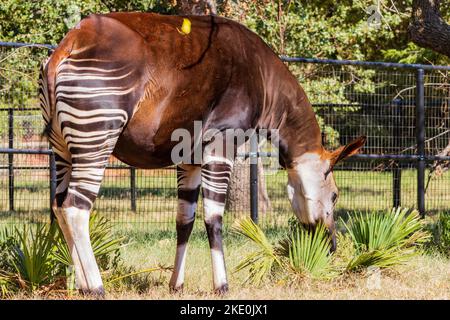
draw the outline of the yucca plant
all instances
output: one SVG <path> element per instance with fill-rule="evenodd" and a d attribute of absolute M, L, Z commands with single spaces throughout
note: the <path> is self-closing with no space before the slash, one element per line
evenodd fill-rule
<path fill-rule="evenodd" d="M 112 230 L 112 225 L 109 220 L 96 214 L 91 214 L 89 222 L 89 228 L 91 243 L 97 262 L 99 265 L 100 269 L 104 269 L 108 268 L 110 263 L 114 266 L 118 262 L 120 254 L 120 250 L 124 245 L 125 237 L 114 237 Z M 67 267 L 73 265 L 69 249 L 61 231 L 59 230 L 56 243 L 56 249 L 54 253 L 55 259 Z"/>
<path fill-rule="evenodd" d="M 428 229 L 432 235 L 432 240 L 431 238 L 428 244 L 428 250 L 436 251 L 436 250 L 445 256 L 450 257 L 450 212 L 441 212 L 437 217 L 436 221 L 428 225 Z"/>
<path fill-rule="evenodd" d="M 61 231 L 55 221 L 52 225 L 42 224 L 35 227 L 25 226 L 20 231 L 17 227 L 12 234 L 6 228 L 0 232 L 0 296 L 4 296 L 10 292 L 20 289 L 26 289 L 33 292 L 39 289 L 46 291 L 65 286 L 69 292 L 74 290 L 75 286 L 74 270 L 70 253 Z M 94 253 L 101 270 L 111 269 L 115 271 L 120 261 L 120 250 L 124 245 L 124 237 L 115 238 L 110 221 L 94 214 L 90 218 L 90 235 Z"/>
<path fill-rule="evenodd" d="M 352 238 L 355 248 L 355 257 L 348 263 L 347 270 L 356 270 L 364 267 L 373 266 L 384 268 L 398 264 L 402 264 L 418 253 L 416 246 L 421 243 L 424 243 L 429 237 L 428 233 L 423 231 L 419 215 L 416 210 L 397 208 L 388 213 L 377 213 L 373 212 L 366 215 L 359 213 L 349 219 L 347 223 L 342 220 L 345 227 Z"/>
<path fill-rule="evenodd" d="M 0 270 L 0 298 L 2 298 L 6 297 L 13 291 L 14 285 L 14 283 L 11 274 L 6 273 Z"/>
<path fill-rule="evenodd" d="M 246 218 L 237 221 L 233 229 L 238 233 L 246 237 L 258 246 L 259 250 L 251 253 L 242 260 L 235 269 L 235 272 L 248 268 L 248 275 L 245 281 L 258 285 L 267 277 L 275 272 L 276 267 L 283 267 L 295 274 L 303 277 L 320 278 L 327 278 L 334 275 L 331 262 L 330 249 L 330 245 L 326 229 L 323 225 L 319 225 L 314 232 L 306 230 L 300 227 L 293 228 L 292 234 L 282 240 L 275 246 L 270 243 L 264 233 L 251 219 Z"/>
<path fill-rule="evenodd" d="M 0 271 L 3 271 L 3 274 L 13 271 L 13 269 L 11 261 L 11 257 L 10 252 L 11 254 L 12 248 L 16 242 L 13 237 L 12 235 L 7 228 L 3 228 L 0 232 Z"/>
<path fill-rule="evenodd" d="M 319 224 L 316 228 L 314 232 L 308 231 L 303 228 L 298 228 L 290 235 L 288 243 L 288 251 L 289 265 L 296 274 L 313 278 L 331 278 L 334 274 L 332 264 L 332 258 L 330 252 L 330 242 L 326 228 L 323 224 Z"/>
<path fill-rule="evenodd" d="M 120 248 L 125 246 L 123 243 L 126 237 L 114 237 L 112 230 L 112 225 L 109 220 L 96 214 L 91 214 L 89 222 L 89 230 L 92 247 L 100 270 L 105 270 L 110 267 L 115 269 L 120 259 Z M 69 249 L 62 232 L 59 228 L 59 231 L 57 235 L 56 248 L 53 255 L 56 260 L 64 266 L 66 279 L 66 287 L 69 293 L 75 289 L 75 271 Z"/>
<path fill-rule="evenodd" d="M 244 281 L 245 283 L 249 282 L 258 285 L 272 272 L 275 265 L 281 266 L 280 258 L 275 254 L 275 250 L 271 243 L 270 243 L 262 230 L 249 218 L 245 218 L 237 221 L 233 228 L 235 232 L 244 236 L 257 245 L 258 250 L 248 255 L 235 267 L 234 272 L 237 272 L 248 268 L 248 275 Z"/>
<path fill-rule="evenodd" d="M 0 298 L 6 297 L 16 288 L 14 280 L 14 268 L 12 264 L 11 257 L 11 253 L 12 249 L 15 244 L 14 239 L 7 228 L 5 228 L 0 231 Z"/>
<path fill-rule="evenodd" d="M 19 286 L 30 291 L 34 291 L 53 282 L 56 276 L 60 270 L 57 265 L 52 254 L 54 249 L 54 239 L 56 229 L 54 225 L 50 226 L 42 224 L 33 227 L 25 226 L 21 229 L 15 228 L 15 237 L 16 242 L 11 248 L 10 256 L 11 258 L 11 263 L 15 270 L 15 276 L 9 279 L 15 278 Z"/>

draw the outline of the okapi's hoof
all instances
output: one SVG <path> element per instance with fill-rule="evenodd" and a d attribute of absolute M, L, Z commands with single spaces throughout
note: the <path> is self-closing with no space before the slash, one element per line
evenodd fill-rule
<path fill-rule="evenodd" d="M 80 293 L 86 297 L 92 298 L 95 299 L 104 299 L 105 297 L 105 291 L 102 285 L 101 287 L 100 287 L 93 289 L 80 289 Z"/>
<path fill-rule="evenodd" d="M 171 285 L 169 285 L 169 291 L 171 294 L 182 293 L 184 288 L 184 284 L 182 284 L 176 287 Z"/>
<path fill-rule="evenodd" d="M 215 289 L 214 292 L 217 295 L 224 295 L 228 293 L 229 289 L 228 284 L 225 284 L 220 287 Z"/>

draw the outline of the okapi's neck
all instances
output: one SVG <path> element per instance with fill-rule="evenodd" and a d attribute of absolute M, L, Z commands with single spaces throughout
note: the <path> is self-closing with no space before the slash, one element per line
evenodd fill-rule
<path fill-rule="evenodd" d="M 264 104 L 260 119 L 260 126 L 279 130 L 279 139 L 280 153 L 282 164 L 286 167 L 291 167 L 294 160 L 305 153 L 315 153 L 322 154 L 323 150 L 320 128 L 314 112 L 305 92 L 298 83 L 296 79 L 283 64 L 284 70 L 279 68 L 276 72 L 272 71 L 268 82 L 272 85 L 265 84 L 265 95 Z"/>

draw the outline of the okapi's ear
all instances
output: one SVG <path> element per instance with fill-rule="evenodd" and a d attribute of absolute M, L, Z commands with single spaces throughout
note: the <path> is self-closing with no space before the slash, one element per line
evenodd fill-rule
<path fill-rule="evenodd" d="M 344 159 L 357 153 L 364 145 L 366 141 L 366 136 L 361 136 L 356 139 L 347 144 L 347 145 L 339 147 L 339 148 L 331 153 L 330 158 L 330 167 L 328 171 L 328 172 L 332 171 L 333 167 L 340 161 Z"/>

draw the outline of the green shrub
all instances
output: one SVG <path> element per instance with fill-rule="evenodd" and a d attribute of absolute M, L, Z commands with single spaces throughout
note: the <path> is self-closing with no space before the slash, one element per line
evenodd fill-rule
<path fill-rule="evenodd" d="M 403 209 L 398 208 L 389 213 L 377 213 L 373 212 L 366 215 L 359 213 L 349 219 L 347 223 L 343 222 L 344 225 L 351 237 L 355 248 L 355 257 L 348 263 L 347 270 L 356 270 L 361 268 L 370 266 L 387 267 L 403 263 L 419 252 L 416 249 L 417 245 L 423 243 L 429 238 L 429 234 L 423 231 L 422 223 L 416 210 Z"/>
<path fill-rule="evenodd" d="M 327 278 L 333 275 L 330 250 L 330 241 L 327 234 L 326 228 L 321 224 L 319 224 L 314 232 L 309 232 L 302 228 L 297 228 L 293 234 L 289 237 L 288 246 L 288 251 L 289 265 L 294 272 L 302 276 L 309 276 L 315 278 Z"/>
<path fill-rule="evenodd" d="M 439 243 L 441 247 L 443 253 L 444 253 L 448 256 L 450 256 L 450 213 L 441 213 L 439 216 L 438 224 L 439 236 Z"/>
<path fill-rule="evenodd" d="M 257 245 L 258 249 L 248 255 L 235 267 L 234 272 L 248 269 L 248 275 L 244 281 L 258 285 L 262 283 L 265 278 L 275 275 L 276 271 L 282 267 L 296 276 L 316 278 L 328 278 L 333 276 L 334 274 L 331 262 L 330 245 L 326 230 L 323 225 L 319 225 L 314 232 L 308 231 L 298 226 L 298 224 L 291 221 L 290 226 L 291 230 L 290 235 L 283 239 L 275 246 L 270 243 L 262 230 L 249 218 L 245 218 L 237 221 L 234 227 L 234 231 L 244 236 Z"/>
<path fill-rule="evenodd" d="M 91 243 L 100 270 L 105 270 L 109 268 L 113 269 L 116 268 L 120 260 L 120 250 L 124 245 L 125 237 L 120 237 L 118 238 L 114 237 L 112 230 L 112 225 L 108 219 L 97 214 L 91 214 L 89 222 L 89 226 Z M 56 249 L 54 253 L 55 259 L 66 267 L 73 265 L 69 249 L 61 231 L 59 231 L 56 240 Z"/>
<path fill-rule="evenodd" d="M 356 271 L 371 266 L 385 268 L 404 263 L 409 259 L 420 252 L 419 246 L 429 239 L 429 234 L 423 230 L 423 223 L 419 216 L 417 211 L 397 208 L 385 213 L 373 212 L 366 214 L 360 213 L 350 218 L 347 223 L 341 220 L 348 233 L 338 233 L 338 249 L 335 254 L 330 254 L 330 247 L 329 238 L 325 228 L 321 223 L 317 226 L 314 232 L 308 231 L 301 227 L 296 219 L 290 219 L 288 223 L 289 230 L 287 236 L 275 245 L 269 241 L 263 231 L 248 218 L 239 220 L 232 229 L 244 236 L 254 243 L 258 248 L 243 258 L 236 268 L 235 272 L 247 269 L 248 275 L 244 282 L 259 284 L 266 278 L 275 276 L 281 267 L 289 276 L 325 279 L 337 276 L 339 272 L 350 271 Z"/>
<path fill-rule="evenodd" d="M 51 284 L 55 279 L 58 274 L 60 274 L 61 268 L 56 262 L 53 255 L 56 227 L 54 224 L 50 226 L 42 224 L 33 227 L 28 225 L 20 229 L 16 228 L 14 234 L 9 259 L 14 269 L 14 277 L 22 288 L 32 292 L 37 290 L 43 286 Z"/>
<path fill-rule="evenodd" d="M 438 252 L 442 254 L 447 257 L 450 257 L 450 213 L 446 212 L 441 212 L 437 217 L 436 222 L 429 224 L 428 229 L 432 235 L 432 237 L 427 245 L 427 249 L 430 251 Z"/>
<path fill-rule="evenodd" d="M 74 289 L 74 270 L 68 247 L 56 222 L 50 225 L 40 224 L 34 226 L 26 225 L 21 229 L 15 228 L 14 232 L 10 232 L 6 228 L 0 232 L 0 298 L 11 293 L 22 289 L 30 292 L 34 292 L 42 290 L 47 291 L 66 288 L 69 292 Z M 109 269 L 113 275 L 121 263 L 120 250 L 123 246 L 124 237 L 117 238 L 113 236 L 111 222 L 105 218 L 93 214 L 90 218 L 90 233 L 94 254 L 101 270 Z"/>
<path fill-rule="evenodd" d="M 257 245 L 259 249 L 248 255 L 235 267 L 234 272 L 240 271 L 244 269 L 248 269 L 248 275 L 244 281 L 258 285 L 270 274 L 273 272 L 275 265 L 281 266 L 281 262 L 275 251 L 274 246 L 270 243 L 262 230 L 249 218 L 245 218 L 237 221 L 233 228 L 234 231 L 244 236 Z"/>

